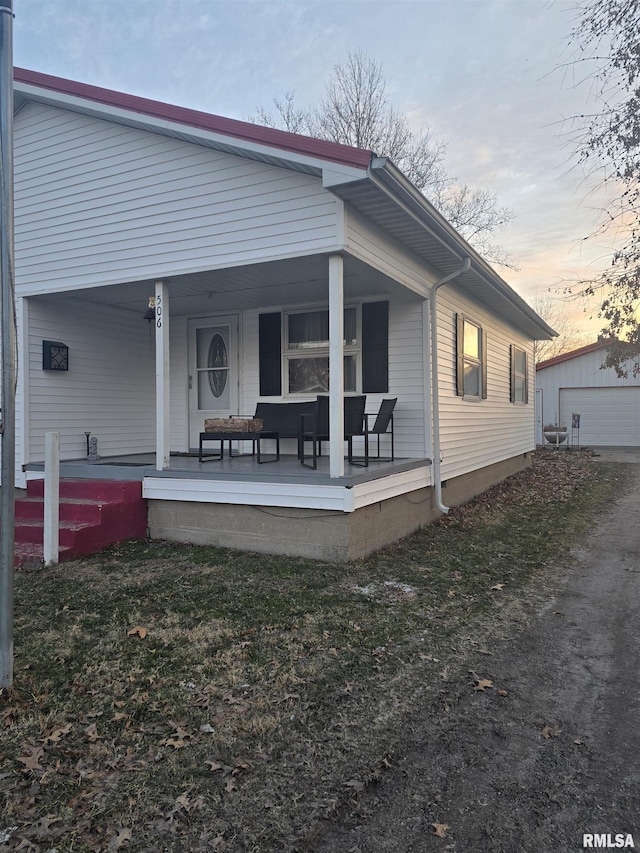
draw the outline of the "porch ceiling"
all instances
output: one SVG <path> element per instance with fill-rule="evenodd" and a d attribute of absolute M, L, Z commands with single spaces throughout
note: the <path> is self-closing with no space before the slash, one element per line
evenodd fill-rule
<path fill-rule="evenodd" d="M 206 313 L 217 313 L 312 302 L 326 302 L 328 298 L 328 255 L 314 255 L 305 257 L 192 273 L 164 278 L 169 287 L 171 316 L 189 316 Z M 56 294 L 56 298 L 89 301 L 93 304 L 109 306 L 132 312 L 142 316 L 148 305 L 148 298 L 154 294 L 154 278 L 115 285 L 91 288 Z M 415 299 L 414 295 L 399 283 L 355 258 L 345 255 L 344 270 L 345 298 L 359 298 L 364 296 L 392 294 L 399 299 Z"/>

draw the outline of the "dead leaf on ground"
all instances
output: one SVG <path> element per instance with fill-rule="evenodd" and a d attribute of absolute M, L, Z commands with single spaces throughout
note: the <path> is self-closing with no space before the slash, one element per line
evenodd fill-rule
<path fill-rule="evenodd" d="M 487 688 L 492 688 L 493 684 L 492 680 L 483 678 L 479 679 L 474 688 L 477 691 L 483 691 Z"/>
<path fill-rule="evenodd" d="M 132 831 L 128 828 L 120 827 L 115 830 L 116 834 L 112 836 L 108 843 L 107 849 L 109 852 L 118 850 L 126 843 L 132 840 Z"/>
<path fill-rule="evenodd" d="M 351 787 L 354 791 L 358 792 L 362 791 L 365 787 L 365 783 L 360 780 L 356 779 L 352 779 L 343 784 L 347 787 Z"/>
<path fill-rule="evenodd" d="M 52 743 L 56 743 L 65 735 L 69 733 L 72 729 L 72 724 L 68 723 L 67 725 L 57 729 L 55 729 L 49 734 L 44 737 L 44 743 L 47 744 Z"/>
<path fill-rule="evenodd" d="M 434 829 L 434 835 L 438 837 L 442 838 L 446 837 L 446 831 L 450 828 L 449 825 L 434 822 L 430 824 Z"/>
<path fill-rule="evenodd" d="M 85 731 L 85 733 L 90 742 L 94 743 L 103 738 L 98 734 L 96 724 L 91 724 Z"/>
<path fill-rule="evenodd" d="M 182 748 L 187 745 L 187 741 L 183 739 L 175 738 L 170 738 L 161 742 L 162 745 L 170 746 L 176 750 Z"/>
<path fill-rule="evenodd" d="M 144 639 L 147 635 L 147 629 L 141 626 L 137 626 L 132 628 L 127 632 L 127 636 L 132 637 L 137 635 L 140 639 Z"/>
<path fill-rule="evenodd" d="M 502 591 L 504 588 L 506 584 L 504 583 L 497 583 L 491 587 L 491 591 L 492 590 Z"/>
<path fill-rule="evenodd" d="M 24 764 L 24 770 L 39 770 L 43 769 L 39 761 L 44 757 L 44 748 L 40 746 L 31 746 L 23 745 L 24 752 L 26 753 L 18 758 L 18 761 Z"/>
<path fill-rule="evenodd" d="M 544 738 L 549 739 L 556 736 L 560 733 L 560 729 L 556 726 L 551 726 L 547 724 L 543 728 L 541 733 Z"/>
<path fill-rule="evenodd" d="M 236 787 L 235 781 L 234 781 L 232 777 L 228 777 L 225 784 L 225 790 L 229 793 L 231 793 Z"/>
<path fill-rule="evenodd" d="M 498 689 L 497 690 L 497 695 L 502 697 L 506 697 L 508 695 L 508 691 L 506 689 L 500 688 Z"/>

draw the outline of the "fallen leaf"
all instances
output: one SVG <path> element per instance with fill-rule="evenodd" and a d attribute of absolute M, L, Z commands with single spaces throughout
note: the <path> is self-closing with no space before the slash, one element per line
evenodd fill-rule
<path fill-rule="evenodd" d="M 235 781 L 234 781 L 232 777 L 228 777 L 225 784 L 225 790 L 229 793 L 231 793 L 236 787 Z"/>
<path fill-rule="evenodd" d="M 584 745 L 584 742 L 580 739 L 575 739 L 574 742 L 575 745 Z"/>
<path fill-rule="evenodd" d="M 44 749 L 40 746 L 29 746 L 23 745 L 23 749 L 25 750 L 25 754 L 19 757 L 18 756 L 18 761 L 24 764 L 24 770 L 39 770 L 43 769 L 39 761 L 44 757 Z"/>
<path fill-rule="evenodd" d="M 497 690 L 497 695 L 503 697 L 507 696 L 508 695 L 508 691 L 505 689 L 500 688 L 498 689 Z"/>
<path fill-rule="evenodd" d="M 547 724 L 543 727 L 542 731 L 542 735 L 545 739 L 549 739 L 553 736 L 557 736 L 561 730 L 555 726 L 551 726 Z"/>
<path fill-rule="evenodd" d="M 121 846 L 132 839 L 132 831 L 128 828 L 121 827 L 116 829 L 116 835 L 112 836 L 108 844 L 107 851 L 115 851 L 119 850 Z"/>
<path fill-rule="evenodd" d="M 45 736 L 44 741 L 45 744 L 50 743 L 56 743 L 65 735 L 69 733 L 72 729 L 72 724 L 68 723 L 67 725 L 58 729 L 53 730 L 49 735 Z"/>
<path fill-rule="evenodd" d="M 450 597 L 451 598 L 456 596 L 456 591 L 451 589 L 450 588 L 447 592 L 448 597 Z"/>
<path fill-rule="evenodd" d="M 98 734 L 96 724 L 92 724 L 85 730 L 85 733 L 88 737 L 89 741 L 93 743 L 101 739 L 101 736 Z"/>
<path fill-rule="evenodd" d="M 231 772 L 232 768 L 222 762 L 214 760 L 206 760 L 205 762 L 209 767 L 212 772 L 222 771 L 226 774 Z"/>
<path fill-rule="evenodd" d="M 170 746 L 177 750 L 184 747 L 187 743 L 185 740 L 176 738 L 171 738 L 161 742 L 162 745 Z"/>
<path fill-rule="evenodd" d="M 175 736 L 180 739 L 186 739 L 192 736 L 191 734 L 177 723 L 172 721 L 168 721 L 170 726 L 175 729 Z"/>
<path fill-rule="evenodd" d="M 491 587 L 491 590 L 495 590 L 499 591 L 503 590 L 506 584 L 504 583 L 497 583 Z"/>
<path fill-rule="evenodd" d="M 147 629 L 141 626 L 137 626 L 132 628 L 127 632 L 127 636 L 132 637 L 137 635 L 140 639 L 144 639 L 147 635 Z"/>
<path fill-rule="evenodd" d="M 474 688 L 477 691 L 483 691 L 487 688 L 493 688 L 493 682 L 489 679 L 481 678 L 483 679 L 479 679 Z"/>
<path fill-rule="evenodd" d="M 442 838 L 446 837 L 446 831 L 450 828 L 448 824 L 435 823 L 431 823 L 431 825 L 434 829 L 434 835 L 438 837 Z"/>
<path fill-rule="evenodd" d="M 358 792 L 362 791 L 365 787 L 365 783 L 360 780 L 356 779 L 352 779 L 343 784 L 347 787 L 351 787 L 354 791 Z"/>

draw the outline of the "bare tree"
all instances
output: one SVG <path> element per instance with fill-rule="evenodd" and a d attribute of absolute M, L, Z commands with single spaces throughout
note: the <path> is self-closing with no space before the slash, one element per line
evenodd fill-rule
<path fill-rule="evenodd" d="M 563 353 L 571 351 L 589 343 L 589 336 L 580 330 L 579 325 L 568 316 L 566 301 L 552 298 L 549 294 L 538 293 L 529 301 L 531 306 L 542 319 L 558 333 L 558 337 L 551 340 L 544 340 L 536 341 L 534 347 L 534 358 L 536 363 L 552 358 Z"/>
<path fill-rule="evenodd" d="M 583 292 L 588 296 L 596 295 L 600 300 L 599 314 L 605 322 L 602 336 L 623 342 L 609 350 L 605 363 L 623 377 L 632 369 L 634 377 L 640 374 L 640 6 L 637 0 L 583 0 L 578 4 L 579 18 L 569 40 L 576 50 L 570 65 L 586 69 L 583 79 L 598 106 L 594 113 L 574 117 L 571 126 L 579 161 L 590 176 L 598 173 L 611 192 L 612 201 L 603 213 L 600 231 L 617 227 L 620 246 L 612 255 L 609 268 L 595 280 L 581 282 Z"/>
<path fill-rule="evenodd" d="M 410 128 L 407 118 L 391 106 L 382 65 L 358 51 L 349 53 L 345 63 L 334 66 L 333 73 L 326 86 L 324 97 L 316 107 L 305 109 L 296 107 L 293 92 L 287 92 L 283 99 L 274 99 L 276 115 L 261 107 L 248 120 L 369 150 L 389 158 L 479 252 L 491 263 L 515 268 L 513 258 L 493 241 L 494 234 L 513 218 L 512 212 L 498 206 L 494 193 L 457 184 L 455 179 L 447 175 L 444 165 L 446 144 L 432 135 L 428 127 L 416 132 Z"/>

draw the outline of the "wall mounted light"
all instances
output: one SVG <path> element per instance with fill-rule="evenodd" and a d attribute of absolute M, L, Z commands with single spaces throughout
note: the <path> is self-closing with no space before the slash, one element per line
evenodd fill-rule
<path fill-rule="evenodd" d="M 148 303 L 148 307 L 143 315 L 143 319 L 145 319 L 151 323 L 155 318 L 155 296 L 151 296 L 153 297 L 149 297 Z"/>
<path fill-rule="evenodd" d="M 43 370 L 54 371 L 68 371 L 69 367 L 69 347 L 63 343 L 51 341 L 43 340 Z"/>

